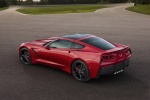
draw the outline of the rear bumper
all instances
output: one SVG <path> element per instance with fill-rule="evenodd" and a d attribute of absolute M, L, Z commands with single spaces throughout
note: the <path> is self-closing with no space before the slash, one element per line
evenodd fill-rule
<path fill-rule="evenodd" d="M 126 60 L 116 64 L 107 66 L 100 68 L 97 78 L 98 77 L 101 75 L 112 74 L 116 72 L 122 72 L 124 68 L 129 66 L 130 60 L 129 58 L 128 60 Z"/>

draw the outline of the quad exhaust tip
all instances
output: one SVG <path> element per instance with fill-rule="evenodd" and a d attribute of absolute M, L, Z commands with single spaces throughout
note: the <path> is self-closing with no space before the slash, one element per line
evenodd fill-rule
<path fill-rule="evenodd" d="M 114 72 L 114 75 L 118 74 L 124 71 L 122 70 L 124 69 Z"/>

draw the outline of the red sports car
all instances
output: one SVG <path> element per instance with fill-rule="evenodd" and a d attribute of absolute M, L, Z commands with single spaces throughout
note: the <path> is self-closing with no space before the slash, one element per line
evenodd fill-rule
<path fill-rule="evenodd" d="M 131 55 L 131 49 L 127 46 L 119 44 L 112 43 L 105 40 L 99 37 L 93 35 L 87 34 L 75 34 L 71 35 L 67 35 L 62 37 L 54 37 L 46 39 L 37 40 L 30 42 L 22 43 L 20 47 L 19 48 L 19 57 L 21 61 L 25 64 L 41 64 L 49 66 L 63 70 L 73 75 L 74 78 L 81 82 L 85 82 L 91 79 L 92 78 L 97 78 L 101 75 L 110 74 L 117 74 L 123 71 L 124 69 L 125 68 L 129 66 L 130 59 Z"/>

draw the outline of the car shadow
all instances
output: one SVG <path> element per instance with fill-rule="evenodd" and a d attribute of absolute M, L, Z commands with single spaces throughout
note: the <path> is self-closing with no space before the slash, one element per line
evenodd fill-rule
<path fill-rule="evenodd" d="M 68 81 L 72 81 L 80 83 L 81 83 L 83 82 L 78 82 L 78 81 L 74 79 L 72 75 L 66 72 L 59 69 L 47 66 L 41 65 L 26 65 L 22 64 L 23 68 L 24 71 L 28 74 L 33 77 L 38 77 L 38 78 L 42 77 L 49 76 L 50 79 L 51 77 L 54 78 L 54 76 L 57 80 L 57 77 L 59 81 L 60 77 L 62 79 L 64 78 L 65 80 L 68 79 Z M 121 82 L 125 81 L 126 82 L 136 80 L 133 76 L 128 73 L 126 69 L 125 71 L 116 75 L 103 75 L 98 78 L 92 79 L 89 81 L 84 83 L 87 84 L 105 84 Z"/>

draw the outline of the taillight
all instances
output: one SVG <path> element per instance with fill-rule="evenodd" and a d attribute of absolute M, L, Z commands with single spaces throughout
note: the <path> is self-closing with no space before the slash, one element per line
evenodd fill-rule
<path fill-rule="evenodd" d="M 129 48 L 125 50 L 125 54 L 128 55 L 132 54 L 131 53 L 131 49 Z"/>
<path fill-rule="evenodd" d="M 102 62 L 113 60 L 116 58 L 116 54 L 111 54 L 107 55 L 102 55 L 101 59 L 101 63 Z"/>

